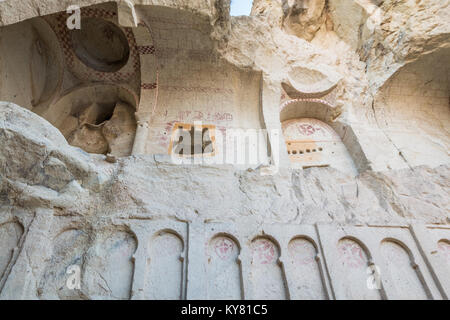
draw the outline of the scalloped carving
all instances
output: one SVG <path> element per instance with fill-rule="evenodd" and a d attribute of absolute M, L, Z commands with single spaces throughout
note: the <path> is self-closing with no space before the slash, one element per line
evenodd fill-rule
<path fill-rule="evenodd" d="M 312 68 L 304 66 L 296 66 L 291 69 L 287 76 L 286 80 L 282 82 L 282 86 L 289 97 L 293 99 L 302 98 L 315 98 L 322 97 L 326 95 L 336 88 L 336 87 L 342 78 L 342 76 L 325 66 L 321 66 L 318 68 Z"/>

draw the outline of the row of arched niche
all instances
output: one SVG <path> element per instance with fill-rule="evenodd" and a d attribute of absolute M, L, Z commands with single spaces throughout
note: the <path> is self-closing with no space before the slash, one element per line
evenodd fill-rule
<path fill-rule="evenodd" d="M 350 237 L 344 237 L 336 243 L 335 261 L 324 263 L 315 240 L 305 236 L 292 237 L 285 249 L 281 249 L 276 240 L 268 237 L 255 237 L 244 249 L 232 235 L 219 233 L 205 243 L 207 299 L 385 299 L 384 289 L 382 285 L 373 290 L 369 286 L 377 286 L 377 262 L 373 260 L 368 248 L 358 240 Z M 52 240 L 53 251 L 38 287 L 38 292 L 46 298 L 66 299 L 89 298 L 130 299 L 134 277 L 144 277 L 143 299 L 186 299 L 186 245 L 182 236 L 171 230 L 162 230 L 151 237 L 146 255 L 144 275 L 135 274 L 134 264 L 137 247 L 136 237 L 127 229 L 105 231 L 93 241 L 84 230 L 70 229 L 61 233 Z M 403 243 L 393 239 L 384 239 L 380 245 L 383 261 L 388 270 L 381 270 L 381 274 L 388 272 L 391 283 L 405 299 L 425 299 L 430 298 L 420 270 L 416 267 L 412 253 Z M 0 282 L 4 285 L 15 250 L 22 238 L 24 227 L 18 222 L 11 222 L 0 225 L 0 260 Z M 81 266 L 81 290 L 69 290 L 66 285 L 69 266 Z M 450 240 L 439 240 L 438 249 L 450 253 Z M 325 274 L 332 266 L 332 290 L 327 282 Z"/>

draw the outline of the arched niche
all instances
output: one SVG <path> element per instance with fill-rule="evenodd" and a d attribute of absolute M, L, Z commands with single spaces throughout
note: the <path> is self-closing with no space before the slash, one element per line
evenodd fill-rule
<path fill-rule="evenodd" d="M 450 88 L 449 76 L 450 68 L 450 48 L 442 48 L 430 54 L 424 55 L 419 59 L 407 64 L 390 77 L 379 90 L 374 100 L 374 113 L 378 124 L 411 166 L 427 165 L 433 167 L 449 163 L 448 151 L 450 147 L 450 110 L 449 106 Z"/>
<path fill-rule="evenodd" d="M 79 29 L 75 29 L 71 31 L 71 39 L 76 57 L 82 61 L 88 67 L 101 72 L 117 72 L 126 65 L 130 57 L 130 47 L 125 32 L 118 26 L 114 23 L 104 19 L 92 17 L 83 17 L 80 22 L 83 28 Z M 104 34 L 108 34 L 107 38 Z"/>
<path fill-rule="evenodd" d="M 137 101 L 132 92 L 123 87 L 114 85 L 98 84 L 76 88 L 45 109 L 34 110 L 62 132 L 69 144 L 80 148 L 87 152 L 101 154 L 111 153 L 116 156 L 127 156 L 131 154 L 136 128 L 136 123 L 134 115 Z"/>
<path fill-rule="evenodd" d="M 75 268 L 81 272 L 74 276 L 82 276 L 82 270 L 85 260 L 85 254 L 88 248 L 89 242 L 89 236 L 85 231 L 77 229 L 69 229 L 63 231 L 52 240 L 53 246 L 52 254 L 44 275 L 39 284 L 39 290 L 46 298 L 55 299 L 84 299 L 81 289 L 81 287 L 73 289 L 66 286 L 70 276 L 75 274 Z"/>
<path fill-rule="evenodd" d="M 46 119 L 61 131 L 71 145 L 78 147 L 89 153 L 105 154 L 109 153 L 118 157 L 130 155 L 136 130 L 135 112 L 139 103 L 141 91 L 141 65 L 139 51 L 132 28 L 121 27 L 117 22 L 117 6 L 114 2 L 81 8 L 81 29 L 69 29 L 66 24 L 68 15 L 65 11 L 28 20 L 12 25 L 0 28 L 0 101 L 10 101 L 30 110 Z"/>
<path fill-rule="evenodd" d="M 183 255 L 184 247 L 184 243 L 182 239 L 177 233 L 170 230 L 163 230 L 150 239 L 147 266 L 146 279 L 144 291 L 144 295 L 145 299 L 156 300 L 178 300 L 182 299 L 182 295 L 184 276 L 183 268 L 184 260 Z"/>
<path fill-rule="evenodd" d="M 238 300 L 242 299 L 241 282 L 241 271 L 238 259 L 240 252 L 240 248 L 236 240 L 225 234 L 223 235 L 217 235 L 209 241 L 207 256 L 207 280 L 208 284 L 207 291 L 207 295 L 208 299 L 221 300 Z"/>
<path fill-rule="evenodd" d="M 83 276 L 82 287 L 83 291 L 89 294 L 91 299 L 103 299 L 126 300 L 130 299 L 131 295 L 132 283 L 134 275 L 134 263 L 133 256 L 137 248 L 137 241 L 135 235 L 127 230 L 117 230 L 105 234 L 98 238 L 94 246 L 89 249 L 87 257 L 86 268 Z"/>
<path fill-rule="evenodd" d="M 13 258 L 14 250 L 18 245 L 23 234 L 24 230 L 23 226 L 18 222 L 11 221 L 0 225 L 0 282 L 5 275 L 5 273 L 10 263 Z"/>
<path fill-rule="evenodd" d="M 199 122 L 206 128 L 214 128 L 217 134 L 222 133 L 224 148 L 215 148 L 215 152 L 189 152 L 187 159 L 205 157 L 205 161 L 221 160 L 227 151 L 235 147 L 226 145 L 227 129 L 261 129 L 265 126 L 262 121 L 260 107 L 261 73 L 249 70 L 240 69 L 220 58 L 211 35 L 212 29 L 208 18 L 180 8 L 176 9 L 162 6 L 146 6 L 139 8 L 141 19 L 151 31 L 154 47 L 141 48 L 147 54 L 142 57 L 147 61 L 144 67 L 142 89 L 142 96 L 148 96 L 147 104 L 140 107 L 140 112 L 147 112 L 152 115 L 144 150 L 149 154 L 174 154 L 172 147 L 178 142 L 172 134 L 181 125 L 183 130 Z M 200 136 L 200 140 L 207 144 L 213 139 L 210 132 L 209 138 Z M 240 142 L 237 147 L 250 148 L 250 143 Z M 264 159 L 259 161 L 265 161 L 265 156 L 259 156 Z M 156 70 L 158 75 L 155 80 Z M 266 147 L 263 151 L 267 154 Z"/>
<path fill-rule="evenodd" d="M 132 28 L 126 28 L 119 25 L 117 21 L 117 5 L 112 2 L 81 8 L 80 13 L 80 28 L 68 28 L 66 24 L 68 16 L 65 11 L 53 14 L 45 17 L 49 24 L 58 36 L 58 40 L 64 50 L 65 70 L 71 74 L 71 79 L 65 79 L 65 90 L 81 82 L 82 84 L 98 82 L 127 85 L 130 89 L 137 93 L 140 87 L 140 63 L 138 49 Z"/>
<path fill-rule="evenodd" d="M 350 156 L 346 157 L 351 160 L 352 165 L 350 166 L 340 167 L 350 174 L 367 170 L 370 166 L 368 161 L 363 151 L 356 135 L 351 126 L 339 120 L 339 117 L 342 112 L 341 108 L 335 107 L 328 101 L 320 98 L 302 98 L 285 100 L 287 94 L 285 91 L 282 96 L 282 102 L 280 106 L 280 122 L 283 123 L 288 120 L 303 119 L 303 118 L 314 119 L 321 121 L 329 126 L 337 133 L 346 149 L 346 153 Z"/>
<path fill-rule="evenodd" d="M 429 298 L 427 291 L 424 287 L 423 278 L 411 252 L 405 245 L 395 240 L 388 239 L 381 242 L 381 251 L 387 270 L 383 272 L 389 272 L 389 281 L 392 281 L 391 285 L 396 289 L 394 299 L 409 300 L 425 300 Z"/>
<path fill-rule="evenodd" d="M 376 288 L 370 287 L 369 283 L 371 274 L 371 258 L 367 248 L 357 240 L 349 237 L 344 237 L 337 244 L 337 255 L 339 271 L 339 276 L 334 279 L 334 288 L 337 299 L 352 300 L 381 300 L 381 288 Z"/>
<path fill-rule="evenodd" d="M 333 167 L 343 172 L 353 175 L 357 175 L 357 170 L 351 157 L 340 137 L 329 125 L 317 119 L 311 118 L 297 118 L 282 122 L 282 129 L 286 144 L 289 157 L 294 168 L 323 167 Z"/>
<path fill-rule="evenodd" d="M 327 298 L 324 288 L 320 262 L 316 259 L 318 253 L 316 245 L 312 240 L 304 237 L 295 237 L 288 243 L 288 251 L 289 257 L 288 261 L 290 265 L 290 277 L 292 284 L 290 290 L 291 299 L 300 300 L 322 300 Z"/>
<path fill-rule="evenodd" d="M 16 24 L 7 26 L 0 28 L 0 100 L 12 102 L 28 109 L 39 108 L 44 108 L 51 104 L 58 95 L 62 85 L 64 68 L 64 60 L 61 47 L 59 42 L 57 36 L 48 23 L 42 18 L 38 17 Z"/>
<path fill-rule="evenodd" d="M 283 300 L 287 299 L 286 287 L 284 274 L 279 262 L 280 254 L 279 246 L 271 239 L 264 237 L 258 237 L 253 240 L 250 245 L 252 261 L 251 262 L 250 284 L 252 287 L 253 297 L 251 298 L 258 300 Z"/>
<path fill-rule="evenodd" d="M 282 82 L 282 88 L 291 99 L 312 98 L 319 98 L 327 95 L 335 89 L 342 78 L 343 77 L 323 64 L 320 69 L 305 65 L 292 66 L 287 74 L 285 81 Z"/>

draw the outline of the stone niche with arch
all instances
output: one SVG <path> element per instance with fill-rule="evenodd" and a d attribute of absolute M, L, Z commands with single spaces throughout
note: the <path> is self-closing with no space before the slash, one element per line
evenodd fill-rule
<path fill-rule="evenodd" d="M 417 60 L 410 62 L 395 72 L 384 84 L 379 90 L 374 100 L 374 112 L 378 125 L 401 153 L 405 161 L 412 167 L 426 165 L 433 167 L 448 163 L 449 159 L 450 139 L 450 109 L 449 105 L 450 87 L 450 48 L 441 48 L 433 52 L 422 56 Z M 373 144 L 373 154 L 383 154 L 382 145 Z"/>
<path fill-rule="evenodd" d="M 279 113 L 279 118 L 288 156 L 292 168 L 327 167 L 332 167 L 352 176 L 356 176 L 359 171 L 364 171 L 368 166 L 367 160 L 352 128 L 342 117 L 342 108 L 336 106 L 338 87 L 342 76 L 333 69 L 325 66 L 314 66 L 306 64 L 298 63 L 292 67 L 281 83 L 281 91 Z"/>
<path fill-rule="evenodd" d="M 81 8 L 81 29 L 69 29 L 66 24 L 69 13 L 63 12 L 35 18 L 0 28 L 0 100 L 15 103 L 40 115 L 61 131 L 68 143 L 90 153 L 126 156 L 131 154 L 136 128 L 135 113 L 140 101 L 141 81 L 140 59 L 133 28 L 123 27 L 118 24 L 117 4 L 113 3 L 104 4 Z"/>
<path fill-rule="evenodd" d="M 266 299 L 292 300 L 363 299 L 447 299 L 450 292 L 448 273 L 449 268 L 450 228 L 422 225 L 361 227 L 324 224 L 313 225 L 267 224 L 250 227 L 248 223 L 186 222 L 158 219 L 139 221 L 116 221 L 114 226 L 103 226 L 99 229 L 80 221 L 68 221 L 51 232 L 54 243 L 45 255 L 46 263 L 37 282 L 37 299 L 112 299 L 116 300 L 143 299 L 159 300 L 168 299 L 194 300 L 209 299 L 231 299 L 235 300 Z M 6 282 L 8 290 L 18 286 L 19 274 L 24 274 L 23 263 L 28 245 L 22 223 L 9 219 L 0 225 L 0 239 L 4 245 L 0 250 L 0 271 L 3 275 L 0 279 L 0 289 Z M 80 288 L 73 290 L 65 287 L 72 266 L 79 266 Z M 21 294 L 18 292 L 7 296 L 14 297 Z M 96 233 L 93 238 L 88 233 Z"/>
<path fill-rule="evenodd" d="M 329 167 L 333 167 L 340 171 L 353 176 L 357 175 L 358 170 L 348 150 L 341 137 L 330 124 L 327 123 L 330 116 L 335 111 L 333 107 L 324 100 L 318 99 L 292 99 L 282 104 L 280 114 L 281 126 L 292 168 Z M 330 122 L 335 127 L 344 126 L 338 122 Z M 347 133 L 347 129 L 342 130 L 344 137 Z"/>

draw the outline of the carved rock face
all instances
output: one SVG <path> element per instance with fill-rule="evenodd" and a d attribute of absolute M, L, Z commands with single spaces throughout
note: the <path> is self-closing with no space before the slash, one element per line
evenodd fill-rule
<path fill-rule="evenodd" d="M 105 20 L 93 18 L 85 18 L 81 20 L 83 27 L 79 30 L 73 30 L 72 38 L 75 52 L 78 58 L 88 66 L 96 70 L 104 72 L 114 72 L 119 70 L 127 63 L 130 53 L 126 36 L 119 27 L 112 23 Z"/>
<path fill-rule="evenodd" d="M 313 39 L 316 33 L 324 23 L 326 19 L 326 15 L 324 14 L 325 4 L 325 0 L 283 0 L 282 4 L 283 14 L 283 26 L 288 32 L 296 35 L 309 41 Z"/>

